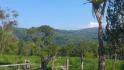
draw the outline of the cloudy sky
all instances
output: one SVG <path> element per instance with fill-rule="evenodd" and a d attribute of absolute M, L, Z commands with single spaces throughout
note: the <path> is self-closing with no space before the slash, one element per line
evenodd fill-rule
<path fill-rule="evenodd" d="M 13 10 L 16 10 L 19 14 L 18 20 L 19 24 L 18 22 L 18 27 L 22 27 L 26 28 L 35 27 L 43 25 L 49 25 L 55 28 L 59 29 L 74 30 L 81 29 L 85 28 L 94 27 L 98 26 L 96 20 L 95 22 L 95 18 L 92 15 L 92 13 L 91 4 L 82 4 L 88 1 L 84 0 L 0 0 L 0 6 L 5 8 L 9 8 Z"/>

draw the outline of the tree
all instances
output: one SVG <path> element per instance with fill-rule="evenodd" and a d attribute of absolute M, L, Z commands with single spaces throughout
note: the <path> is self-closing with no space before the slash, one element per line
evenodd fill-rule
<path fill-rule="evenodd" d="M 44 46 L 41 47 L 43 47 L 46 46 L 45 47 L 51 44 L 52 44 L 53 36 L 54 38 L 54 29 L 51 27 L 47 25 L 44 25 L 38 28 L 38 29 L 41 34 L 42 34 L 42 38 L 43 44 Z"/>
<path fill-rule="evenodd" d="M 48 49 L 51 56 L 52 54 L 52 60 L 51 58 L 52 62 L 52 70 L 55 70 L 55 60 L 57 55 L 58 55 L 60 48 L 61 47 L 55 44 L 52 44 L 52 45 L 48 47 Z"/>
<path fill-rule="evenodd" d="M 16 11 L 6 10 L 2 8 L 0 8 L 0 35 L 1 33 L 0 38 L 0 47 L 1 55 L 7 47 L 10 41 L 10 39 L 13 39 L 17 37 L 14 37 L 13 32 L 13 26 L 14 28 L 17 23 L 16 19 L 17 17 L 17 12 Z"/>
<path fill-rule="evenodd" d="M 66 70 L 70 70 L 69 69 L 70 64 L 69 66 L 70 55 L 72 54 L 74 48 L 74 44 L 67 42 L 69 43 L 65 45 L 64 48 L 65 53 L 66 57 Z"/>
<path fill-rule="evenodd" d="M 102 18 L 104 14 L 107 1 L 108 0 L 90 0 L 88 1 L 93 4 L 92 5 L 93 12 L 95 15 L 99 25 L 98 28 L 98 36 L 99 46 L 98 50 L 99 56 L 99 61 L 97 62 L 99 62 L 98 66 L 98 70 L 105 70 L 105 48 L 103 38 L 103 31 L 102 22 Z"/>
<path fill-rule="evenodd" d="M 24 43 L 23 49 L 23 53 L 26 57 L 27 58 L 29 57 L 27 56 L 33 55 L 31 54 L 35 54 L 34 53 L 36 46 L 33 42 L 28 41 Z"/>
<path fill-rule="evenodd" d="M 98 53 L 97 52 L 97 48 L 98 48 L 96 43 L 94 43 L 87 41 L 79 41 L 81 42 L 77 43 L 74 49 L 74 52 L 78 55 L 76 56 L 80 57 L 80 70 L 83 70 L 84 68 L 83 64 L 84 62 L 84 58 L 94 58 L 95 57 L 96 58 Z"/>
<path fill-rule="evenodd" d="M 83 64 L 84 57 L 85 53 L 89 50 L 87 48 L 89 47 L 86 45 L 89 45 L 85 43 L 87 42 L 82 41 L 84 42 L 80 42 L 78 45 L 78 47 L 76 47 L 77 52 L 79 53 L 80 59 L 81 63 L 80 61 L 81 65 L 80 63 L 81 67 L 80 66 L 81 70 L 83 70 L 84 69 Z"/>
<path fill-rule="evenodd" d="M 124 35 L 123 37 L 124 31 L 124 20 L 123 22 L 124 18 L 124 10 L 123 5 L 124 7 L 124 1 L 122 0 L 109 0 L 109 2 L 107 10 L 107 14 L 106 18 L 107 22 L 106 31 L 107 38 L 107 42 L 109 45 L 109 49 L 113 50 L 109 52 L 112 52 L 110 53 L 114 55 L 114 57 L 113 70 L 115 69 L 115 64 L 117 57 L 117 53 L 119 49 L 120 47 L 121 49 L 121 44 L 123 44 L 124 43 L 123 39 L 124 41 Z"/>
<path fill-rule="evenodd" d="M 54 29 L 47 25 L 42 25 L 44 26 L 41 26 L 37 28 L 32 28 L 28 30 L 29 37 L 30 35 L 32 39 L 32 41 L 36 44 L 37 48 L 38 53 L 37 51 L 38 54 L 36 55 L 39 55 L 41 59 L 41 70 L 46 70 L 47 68 L 48 62 L 52 59 L 53 55 L 50 53 L 51 51 L 50 47 L 51 48 L 53 44 L 52 42 L 54 35 Z"/>

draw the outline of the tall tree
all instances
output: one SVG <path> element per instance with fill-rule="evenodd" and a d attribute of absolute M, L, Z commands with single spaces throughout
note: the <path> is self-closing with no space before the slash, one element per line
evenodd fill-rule
<path fill-rule="evenodd" d="M 70 67 L 69 63 L 70 65 L 70 55 L 71 55 L 74 48 L 74 44 L 68 42 L 69 43 L 64 46 L 64 49 L 66 53 L 66 70 L 69 70 L 69 65 Z"/>
<path fill-rule="evenodd" d="M 53 44 L 52 41 L 54 34 L 54 29 L 47 25 L 42 25 L 44 26 L 41 26 L 37 28 L 32 28 L 28 30 L 29 35 L 31 36 L 32 40 L 37 46 L 38 50 L 37 48 L 38 52 L 39 57 L 40 55 L 41 61 L 41 70 L 46 70 L 47 68 L 48 62 L 52 59 L 53 55 L 49 52 L 51 52 L 51 49 L 49 48 L 51 48 Z"/>
<path fill-rule="evenodd" d="M 88 0 L 91 4 L 92 2 L 92 6 L 93 12 L 95 15 L 98 22 L 98 26 L 99 24 L 98 29 L 98 36 L 99 46 L 98 50 L 99 56 L 99 61 L 97 62 L 99 62 L 98 66 L 98 70 L 105 70 L 105 48 L 103 38 L 103 31 L 102 22 L 102 18 L 104 14 L 106 6 L 107 0 Z"/>
<path fill-rule="evenodd" d="M 52 44 L 54 45 L 52 45 L 49 47 L 48 47 L 50 55 L 52 55 L 52 60 L 51 58 L 52 62 L 52 70 L 55 70 L 55 61 L 56 57 L 59 52 L 60 48 L 58 45 Z"/>
<path fill-rule="evenodd" d="M 107 39 L 107 43 L 111 45 L 109 47 L 112 51 L 112 53 L 114 56 L 113 70 L 115 69 L 115 64 L 117 56 L 117 52 L 120 47 L 121 49 L 121 44 L 123 44 L 124 43 L 123 39 L 124 41 L 123 37 L 124 39 L 123 33 L 124 35 L 124 20 L 123 22 L 124 18 L 124 7 L 123 9 L 124 5 L 124 1 L 122 0 L 109 0 L 109 2 L 107 10 L 107 14 L 106 18 L 107 22 L 106 31 Z"/>
<path fill-rule="evenodd" d="M 85 53 L 89 50 L 87 48 L 89 47 L 87 45 L 89 44 L 85 44 L 87 43 L 83 41 L 78 44 L 78 48 L 76 47 L 78 53 L 79 53 L 81 63 L 80 61 L 80 70 L 83 70 L 84 69 L 83 62 Z"/>
<path fill-rule="evenodd" d="M 8 9 L 6 10 L 2 8 L 0 8 L 0 34 L 1 32 L 0 39 L 1 37 L 0 42 L 0 47 L 1 55 L 7 46 L 9 42 L 8 39 L 13 39 L 9 37 L 14 37 L 13 32 L 13 28 L 17 23 L 16 19 L 17 15 L 17 12 L 16 11 L 12 11 Z M 15 38 L 16 38 L 16 37 L 15 36 Z"/>

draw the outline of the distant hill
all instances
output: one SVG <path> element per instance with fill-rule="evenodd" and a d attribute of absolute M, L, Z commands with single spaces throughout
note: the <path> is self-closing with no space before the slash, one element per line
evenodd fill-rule
<path fill-rule="evenodd" d="M 65 44 L 69 42 L 75 43 L 83 40 L 88 41 L 97 41 L 97 28 L 85 28 L 87 29 L 75 30 L 65 30 L 55 29 L 55 34 L 54 41 L 55 43 L 60 45 Z M 14 33 L 15 33 L 16 36 L 21 40 L 27 41 L 25 40 L 30 40 L 30 38 L 27 34 L 27 29 L 23 28 L 16 28 Z"/>
<path fill-rule="evenodd" d="M 90 41 L 96 41 L 97 37 L 97 28 L 86 28 L 88 29 L 74 30 L 60 30 L 56 29 L 56 36 L 55 37 L 56 41 L 55 39 L 56 43 L 58 43 L 60 44 L 67 43 L 67 41 L 70 41 L 75 43 L 83 40 Z"/>

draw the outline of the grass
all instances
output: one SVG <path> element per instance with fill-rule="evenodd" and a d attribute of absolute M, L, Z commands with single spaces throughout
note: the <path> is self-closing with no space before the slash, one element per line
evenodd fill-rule
<path fill-rule="evenodd" d="M 98 59 L 93 59 L 85 58 L 83 64 L 84 62 L 84 70 L 98 70 Z M 69 69 L 72 70 L 80 70 L 80 59 L 77 57 L 71 57 L 70 60 L 70 65 Z M 65 65 L 66 64 L 66 60 L 65 59 L 67 58 L 63 57 L 59 57 L 56 59 L 55 66 L 58 67 L 62 65 Z M 120 60 L 118 60 L 116 61 L 115 70 L 124 70 L 124 61 Z M 113 61 L 109 59 L 107 59 L 106 62 L 106 70 L 112 70 L 112 67 Z M 57 70 L 62 70 L 59 68 L 57 68 Z M 51 63 L 48 64 L 51 66 Z"/>
<path fill-rule="evenodd" d="M 85 58 L 84 61 L 84 70 L 97 70 L 98 68 L 98 63 L 97 59 L 93 59 Z M 9 64 L 15 64 L 16 63 L 16 59 L 14 55 L 2 55 L 4 56 L 0 56 L 0 65 Z M 72 70 L 80 70 L 80 59 L 77 57 L 70 57 L 70 65 L 69 69 Z M 36 68 L 35 69 L 40 67 L 40 58 L 37 56 L 30 56 L 29 59 L 32 65 L 31 66 L 32 68 Z M 61 70 L 60 66 L 65 65 L 66 65 L 66 58 L 64 57 L 57 57 L 55 61 L 55 64 L 56 70 Z M 124 70 L 124 61 L 120 60 L 117 60 L 115 67 L 115 70 Z M 109 59 L 107 59 L 106 62 L 106 70 L 112 70 L 112 67 L 113 61 Z M 5 67 L 1 68 L 0 69 L 1 70 L 18 70 L 16 68 L 18 67 L 9 67 L 3 68 Z M 25 58 L 24 56 L 18 56 L 18 63 L 23 63 Z M 51 67 L 51 62 L 49 62 L 48 67 Z"/>

